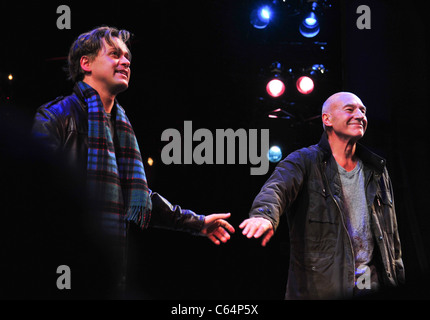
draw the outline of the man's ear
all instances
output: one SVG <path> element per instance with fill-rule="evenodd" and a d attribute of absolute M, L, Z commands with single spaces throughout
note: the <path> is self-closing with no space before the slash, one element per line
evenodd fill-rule
<path fill-rule="evenodd" d="M 82 56 L 80 60 L 80 65 L 82 70 L 86 73 L 90 73 L 92 70 L 91 65 L 91 61 L 88 56 Z"/>
<path fill-rule="evenodd" d="M 323 124 L 327 127 L 331 127 L 332 125 L 331 119 L 331 115 L 328 113 L 323 113 L 322 116 L 322 120 Z"/>

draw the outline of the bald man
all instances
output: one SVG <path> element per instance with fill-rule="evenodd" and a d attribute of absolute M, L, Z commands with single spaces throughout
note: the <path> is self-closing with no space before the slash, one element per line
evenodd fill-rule
<path fill-rule="evenodd" d="M 404 281 L 404 268 L 401 256 L 401 249 L 395 211 L 392 185 L 386 167 L 386 161 L 357 142 L 365 133 L 367 126 L 366 108 L 360 98 L 350 92 L 339 92 L 329 97 L 324 103 L 322 109 L 322 119 L 324 132 L 319 143 L 293 152 L 280 162 L 255 199 L 249 214 L 250 218 L 241 223 L 242 233 L 249 238 L 261 238 L 264 247 L 276 231 L 281 216 L 285 211 L 289 229 L 290 243 L 290 262 L 285 299 L 346 299 L 372 293 L 382 288 L 396 286 Z"/>

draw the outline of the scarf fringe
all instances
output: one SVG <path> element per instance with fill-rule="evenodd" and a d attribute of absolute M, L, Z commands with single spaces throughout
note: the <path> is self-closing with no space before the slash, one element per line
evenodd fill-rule
<path fill-rule="evenodd" d="M 150 221 L 151 211 L 146 208 L 144 207 L 146 206 L 131 206 L 127 211 L 126 216 L 126 220 L 131 221 L 132 221 L 138 225 L 141 229 L 145 229 L 148 228 L 149 222 Z"/>

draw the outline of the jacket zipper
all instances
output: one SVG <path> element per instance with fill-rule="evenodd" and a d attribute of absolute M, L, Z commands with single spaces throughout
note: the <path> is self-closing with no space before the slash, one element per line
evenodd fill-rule
<path fill-rule="evenodd" d="M 326 168 L 327 162 L 325 161 L 323 162 L 324 166 L 323 175 L 328 189 L 331 197 L 334 202 L 338 208 L 342 223 L 342 225 L 347 236 L 351 251 L 353 259 L 354 259 L 353 264 L 353 272 L 354 278 L 352 287 L 354 288 L 355 284 L 355 255 L 351 239 L 345 223 L 345 220 L 339 204 L 335 198 L 330 187 L 327 176 L 326 175 Z"/>

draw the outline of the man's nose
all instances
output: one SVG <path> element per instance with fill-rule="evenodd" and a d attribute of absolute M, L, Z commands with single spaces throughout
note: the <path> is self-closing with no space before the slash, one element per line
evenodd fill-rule
<path fill-rule="evenodd" d="M 120 64 L 123 66 L 128 67 L 126 68 L 130 67 L 130 62 L 125 56 L 121 56 L 123 57 L 120 60 Z"/>
<path fill-rule="evenodd" d="M 365 119 L 366 117 L 365 113 L 362 111 L 363 110 L 357 109 L 354 116 L 357 119 Z"/>

